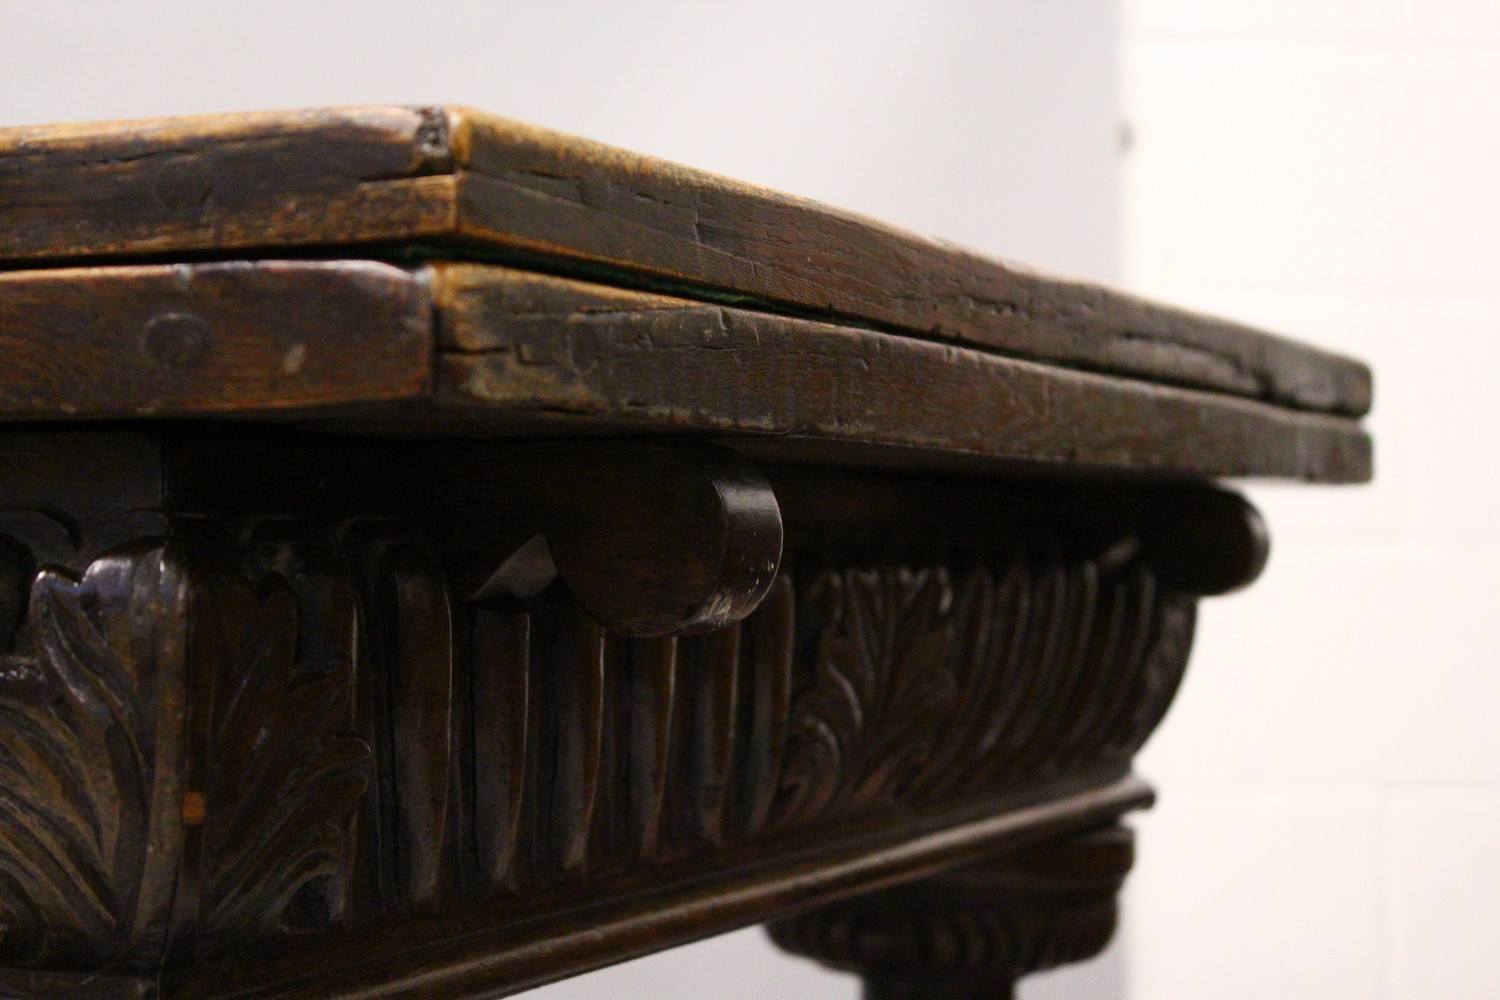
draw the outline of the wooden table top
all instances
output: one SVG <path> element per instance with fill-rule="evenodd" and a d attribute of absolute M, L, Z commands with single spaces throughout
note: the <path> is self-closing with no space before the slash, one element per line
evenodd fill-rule
<path fill-rule="evenodd" d="M 1370 373 L 1361 363 L 1235 324 L 1153 304 L 1091 284 L 1044 276 L 796 198 L 464 109 L 377 107 L 0 129 L 0 332 L 9 362 L 0 382 L 0 417 L 10 420 L 230 417 L 287 420 L 371 433 L 497 435 L 640 432 L 725 438 L 772 458 L 825 457 L 906 466 L 953 463 L 1058 465 L 1198 476 L 1264 476 L 1359 482 L 1370 477 L 1370 442 L 1357 423 L 1370 405 Z"/>

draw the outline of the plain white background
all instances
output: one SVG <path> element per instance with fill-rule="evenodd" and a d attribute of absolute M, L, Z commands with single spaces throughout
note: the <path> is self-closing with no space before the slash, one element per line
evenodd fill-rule
<path fill-rule="evenodd" d="M 1130 896 L 1127 993 L 1134 1000 L 1341 998 L 1492 1000 L 1500 994 L 1500 635 L 1495 626 L 1500 560 L 1494 380 L 1500 343 L 1500 4 L 1464 0 L 1260 0 L 1126 0 L 1123 19 L 1123 103 L 1134 141 L 1125 168 L 1126 279 L 1138 290 L 1351 351 L 1375 364 L 1377 480 L 1360 490 L 1254 489 L 1276 540 L 1269 572 L 1249 593 L 1206 606 L 1192 669 L 1171 716 L 1137 763 L 1163 790 L 1158 808 L 1139 821 L 1142 857 Z"/>
<path fill-rule="evenodd" d="M 1500 316 L 1500 6 L 1474 0 L 1124 0 L 985 0 L 934 2 L 287 2 L 0 3 L 0 124 L 386 101 L 466 103 L 831 202 L 1007 257 L 1104 280 L 1351 351 L 1377 366 L 1378 479 L 1361 490 L 1251 489 L 1270 519 L 1277 546 L 1267 576 L 1249 593 L 1207 604 L 1189 682 L 1139 768 L 1161 788 L 1161 805 L 1139 820 L 1141 856 L 1121 937 L 1102 961 L 1028 984 L 1027 998 L 1489 1000 L 1500 995 L 1500 867 L 1490 857 L 1500 839 L 1500 631 L 1492 626 L 1500 558 L 1491 386 Z M 536 992 L 547 1000 L 596 997 L 853 998 L 853 982 L 780 956 L 753 930 Z"/>

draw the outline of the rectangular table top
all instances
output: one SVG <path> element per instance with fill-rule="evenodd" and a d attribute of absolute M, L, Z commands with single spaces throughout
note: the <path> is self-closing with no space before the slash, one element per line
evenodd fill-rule
<path fill-rule="evenodd" d="M 1370 371 L 1358 362 L 1238 325 L 1143 301 L 1096 285 L 1041 275 L 807 201 L 466 109 L 375 107 L 0 129 L 0 330 L 9 358 L 0 386 L 0 417 L 10 420 L 224 415 L 314 418 L 364 429 L 439 432 L 639 430 L 771 437 L 781 452 L 832 446 L 1209 475 L 1259 475 L 1355 482 L 1369 477 L 1370 443 L 1356 421 L 1370 406 Z"/>

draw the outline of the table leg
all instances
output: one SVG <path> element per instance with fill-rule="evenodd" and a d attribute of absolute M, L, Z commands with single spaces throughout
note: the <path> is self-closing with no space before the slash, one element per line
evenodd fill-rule
<path fill-rule="evenodd" d="M 773 940 L 783 949 L 862 976 L 867 1000 L 1005 1000 L 1014 996 L 1015 983 L 1027 974 L 1086 959 L 1102 951 L 1115 930 L 1118 913 L 1116 896 L 1133 861 L 1133 838 L 1129 829 L 1113 826 L 1026 849 L 988 863 L 847 900 L 768 925 Z"/>

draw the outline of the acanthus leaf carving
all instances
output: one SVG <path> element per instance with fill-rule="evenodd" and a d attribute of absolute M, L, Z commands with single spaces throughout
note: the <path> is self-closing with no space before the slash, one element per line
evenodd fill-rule
<path fill-rule="evenodd" d="M 352 586 L 336 569 L 295 558 L 248 579 L 221 578 L 212 589 L 216 633 L 210 647 L 215 677 L 203 837 L 202 924 L 208 951 L 262 938 L 328 929 L 344 920 L 348 901 L 355 809 L 369 781 L 370 747 L 353 732 L 352 679 L 355 619 Z"/>
<path fill-rule="evenodd" d="M 164 936 L 178 842 L 177 759 L 182 737 L 182 579 L 163 548 L 145 543 L 101 555 L 77 579 L 63 569 L 43 567 L 30 580 L 28 610 L 0 667 L 0 952 L 10 965 L 137 969 L 151 965 Z M 7 546 L 10 561 L 17 561 L 20 546 Z"/>
<path fill-rule="evenodd" d="M 998 567 L 982 565 L 955 571 L 943 564 L 912 567 L 886 563 L 812 572 L 800 583 L 797 604 L 797 676 L 772 826 L 797 827 L 834 815 L 849 817 L 880 808 L 1003 791 L 1091 768 L 1120 769 L 1164 714 L 1186 665 L 1195 606 L 1191 596 L 1159 592 L 1149 565 L 1139 560 L 1067 557 L 1045 550 L 1003 552 Z"/>
<path fill-rule="evenodd" d="M 807 584 L 803 605 L 821 626 L 812 641 L 815 677 L 793 702 L 792 744 L 782 782 L 787 798 L 781 815 L 786 823 L 817 815 L 839 803 L 871 803 L 903 794 L 927 762 L 936 736 L 956 697 L 957 682 L 951 660 L 957 623 L 953 619 L 953 589 L 946 568 L 895 568 L 821 572 Z"/>

